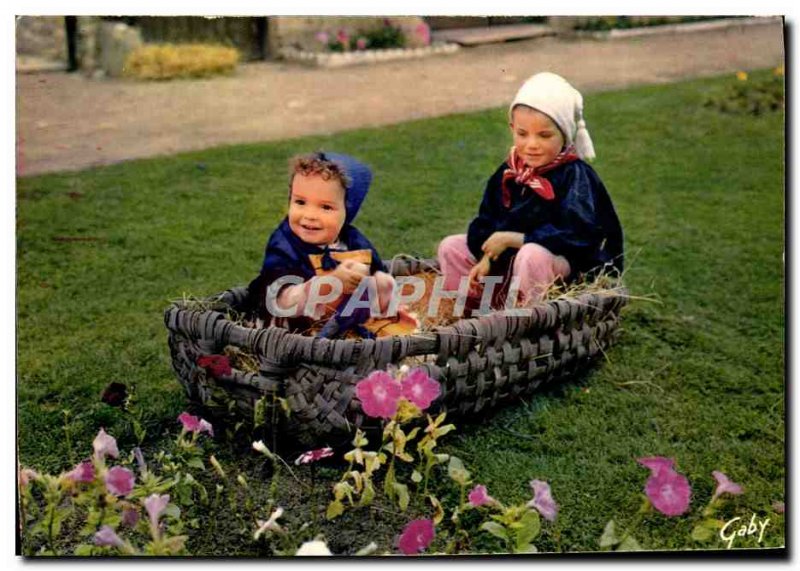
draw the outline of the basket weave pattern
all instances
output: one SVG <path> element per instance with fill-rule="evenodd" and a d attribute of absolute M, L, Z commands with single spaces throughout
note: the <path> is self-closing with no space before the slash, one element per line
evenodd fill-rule
<path fill-rule="evenodd" d="M 214 310 L 195 310 L 183 302 L 176 302 L 165 311 L 173 368 L 191 400 L 208 408 L 236 406 L 242 413 L 252 415 L 256 401 L 263 398 L 267 406 L 274 406 L 276 396 L 284 398 L 291 412 L 288 418 L 283 414 L 276 430 L 307 445 L 342 439 L 358 427 L 370 428 L 372 419 L 365 417 L 355 392 L 355 384 L 372 371 L 399 364 L 408 357 L 416 357 L 415 363 L 441 384 L 442 393 L 430 411 L 446 411 L 449 418 L 477 418 L 500 405 L 531 394 L 541 385 L 566 378 L 585 368 L 617 338 L 619 311 L 627 300 L 625 291 L 586 293 L 572 299 L 548 301 L 525 313 L 502 311 L 457 322 L 420 335 L 383 337 L 376 339 L 326 339 L 303 336 L 278 327 L 256 329 L 238 325 L 217 309 L 235 311 L 247 298 L 247 288 L 234 288 L 216 296 Z M 259 371 L 255 373 L 233 369 L 231 376 L 215 379 L 195 363 L 199 356 L 222 353 L 230 345 L 256 357 Z M 395 259 L 390 270 L 395 275 L 412 275 L 437 264 L 433 260 Z"/>

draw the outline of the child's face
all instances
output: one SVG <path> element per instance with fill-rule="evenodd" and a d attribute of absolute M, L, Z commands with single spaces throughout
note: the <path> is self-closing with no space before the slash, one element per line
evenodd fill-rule
<path fill-rule="evenodd" d="M 292 182 L 288 217 L 290 228 L 295 235 L 305 242 L 316 245 L 326 245 L 335 242 L 344 224 L 346 215 L 345 202 L 345 191 L 338 180 L 334 179 L 325 180 L 318 175 L 305 176 L 301 174 L 296 174 Z"/>
<path fill-rule="evenodd" d="M 562 149 L 565 143 L 563 135 L 557 126 L 547 115 L 528 107 L 520 106 L 514 108 L 510 125 L 513 136 L 514 146 L 518 154 L 528 167 L 540 167 L 552 162 Z"/>

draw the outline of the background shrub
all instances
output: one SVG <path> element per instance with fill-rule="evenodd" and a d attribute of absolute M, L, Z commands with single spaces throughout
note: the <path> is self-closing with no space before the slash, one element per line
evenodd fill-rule
<path fill-rule="evenodd" d="M 163 79 L 204 77 L 234 72 L 240 58 L 240 52 L 235 48 L 217 45 L 205 44 L 157 44 L 144 46 L 131 52 L 126 61 L 124 71 L 126 75 L 141 79 Z"/>

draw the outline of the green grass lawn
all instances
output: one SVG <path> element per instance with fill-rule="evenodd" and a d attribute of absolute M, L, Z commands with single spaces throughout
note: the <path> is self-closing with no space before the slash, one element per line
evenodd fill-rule
<path fill-rule="evenodd" d="M 761 546 L 784 545 L 784 518 L 773 513 L 771 502 L 784 499 L 785 459 L 784 342 L 784 144 L 782 112 L 757 116 L 721 113 L 702 104 L 734 79 L 728 77 L 587 95 L 587 117 L 598 155 L 594 165 L 613 197 L 625 232 L 629 290 L 657 301 L 634 301 L 623 313 L 623 335 L 602 364 L 586 377 L 500 411 L 485 423 L 463 426 L 443 440 L 446 450 L 459 456 L 493 496 L 512 502 L 529 498 L 529 479 L 547 480 L 561 509 L 556 526 L 546 525 L 537 543 L 540 550 L 594 551 L 605 524 L 613 516 L 622 526 L 632 523 L 648 473 L 634 459 L 651 455 L 671 456 L 693 485 L 691 517 L 648 516 L 633 535 L 650 549 L 694 549 L 690 530 L 715 489 L 711 470 L 722 470 L 747 491 L 726 504 L 721 519 L 771 517 Z M 288 156 L 320 148 L 353 154 L 373 166 L 373 189 L 356 222 L 386 259 L 399 252 L 432 256 L 441 237 L 463 231 L 479 205 L 484 183 L 510 145 L 505 108 L 275 143 L 234 146 L 71 173 L 19 179 L 17 193 L 17 397 L 19 458 L 23 465 L 54 472 L 69 468 L 91 450 L 91 441 L 101 426 L 119 438 L 121 450 L 130 450 L 135 442 L 120 411 L 99 402 L 100 391 L 113 379 L 135 386 L 147 430 L 146 450 L 156 450 L 178 431 L 176 417 L 187 405 L 170 365 L 162 312 L 170 301 L 185 294 L 202 296 L 247 283 L 259 270 L 265 240 L 286 211 Z M 387 551 L 406 516 L 380 519 L 365 509 L 324 530 L 334 550 L 356 549 L 373 539 Z M 260 489 L 270 484 L 245 442 L 219 439 L 211 449 Z M 218 531 L 214 541 L 190 540 L 193 554 L 258 554 L 238 533 Z M 308 508 L 287 480 L 282 487 L 301 522 Z M 735 544 L 744 548 L 760 545 L 750 537 Z"/>

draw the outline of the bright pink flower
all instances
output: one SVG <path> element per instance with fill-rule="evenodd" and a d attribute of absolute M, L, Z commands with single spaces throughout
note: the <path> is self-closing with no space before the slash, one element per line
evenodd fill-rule
<path fill-rule="evenodd" d="M 123 546 L 123 542 L 117 535 L 111 527 L 107 525 L 103 525 L 99 531 L 94 534 L 94 543 L 99 546 L 121 547 Z"/>
<path fill-rule="evenodd" d="M 298 457 L 295 461 L 296 465 L 313 463 L 323 458 L 333 456 L 333 449 L 329 447 L 323 448 L 305 452 Z"/>
<path fill-rule="evenodd" d="M 404 529 L 398 541 L 398 549 L 405 555 L 415 555 L 426 549 L 431 543 L 435 536 L 435 531 L 433 521 L 428 519 L 417 519 L 409 523 Z"/>
<path fill-rule="evenodd" d="M 691 488 L 687 478 L 671 469 L 662 469 L 650 477 L 646 483 L 645 492 L 652 505 L 661 513 L 670 517 L 681 515 L 688 510 L 690 502 Z"/>
<path fill-rule="evenodd" d="M 496 500 L 487 494 L 487 488 L 483 485 L 476 485 L 468 495 L 469 504 L 473 507 L 479 507 L 485 505 L 492 505 Z"/>
<path fill-rule="evenodd" d="M 337 34 L 336 38 L 339 43 L 346 47 L 349 43 L 349 37 L 347 33 L 344 29 L 340 29 L 337 33 Z"/>
<path fill-rule="evenodd" d="M 427 409 L 434 400 L 439 397 L 441 391 L 440 384 L 427 375 L 422 369 L 417 368 L 413 370 L 401 380 L 402 396 L 422 410 Z"/>
<path fill-rule="evenodd" d="M 392 418 L 397 411 L 398 401 L 402 392 L 400 383 L 387 373 L 383 371 L 375 371 L 366 378 L 356 383 L 356 393 L 361 402 L 365 415 L 376 418 Z"/>
<path fill-rule="evenodd" d="M 547 520 L 551 522 L 555 521 L 559 509 L 552 497 L 550 487 L 546 482 L 538 480 L 532 480 L 530 485 L 534 493 L 534 498 L 527 505 L 527 507 L 535 509 Z"/>
<path fill-rule="evenodd" d="M 425 46 L 430 45 L 430 27 L 426 23 L 422 22 L 417 25 L 415 29 L 415 33 L 420 39 Z"/>
<path fill-rule="evenodd" d="M 107 490 L 112 494 L 118 496 L 125 496 L 130 493 L 134 485 L 134 475 L 129 469 L 117 466 L 113 466 L 106 474 L 104 479 Z"/>
<path fill-rule="evenodd" d="M 775 501 L 772 503 L 772 507 L 775 512 L 779 514 L 783 514 L 785 511 L 785 506 L 784 502 L 780 501 Z"/>
<path fill-rule="evenodd" d="M 95 458 L 102 460 L 108 455 L 116 459 L 119 455 L 116 440 L 105 432 L 102 427 L 93 441 L 93 446 Z"/>
<path fill-rule="evenodd" d="M 712 501 L 724 493 L 728 493 L 732 495 L 739 495 L 743 493 L 743 489 L 742 486 L 731 481 L 724 473 L 717 471 L 713 471 L 712 473 L 718 484 L 713 496 Z"/>
<path fill-rule="evenodd" d="M 361 37 L 357 39 L 356 46 L 358 50 L 365 50 L 367 46 L 367 42 L 366 38 Z"/>
<path fill-rule="evenodd" d="M 163 495 L 153 494 L 144 499 L 144 505 L 149 517 L 152 530 L 157 530 L 158 528 L 159 519 L 169 503 L 170 497 L 169 495 Z"/>
<path fill-rule="evenodd" d="M 329 44 L 329 34 L 323 31 L 317 33 L 315 37 L 316 37 L 317 41 L 325 45 Z"/>
<path fill-rule="evenodd" d="M 95 472 L 93 464 L 91 461 L 84 461 L 76 466 L 67 474 L 67 478 L 75 482 L 92 482 L 95 476 Z"/>
<path fill-rule="evenodd" d="M 637 459 L 637 462 L 651 470 L 651 475 L 656 476 L 662 469 L 673 470 L 674 468 L 674 459 L 662 457 L 646 457 Z"/>
<path fill-rule="evenodd" d="M 232 373 L 232 369 L 228 357 L 223 355 L 205 355 L 199 357 L 197 360 L 197 365 L 203 368 L 213 376 L 217 378 L 230 376 Z"/>
<path fill-rule="evenodd" d="M 179 415 L 178 420 L 182 423 L 184 431 L 198 434 L 204 432 L 208 432 L 213 438 L 214 434 L 212 425 L 204 419 L 191 415 L 186 412 L 184 412 Z"/>

